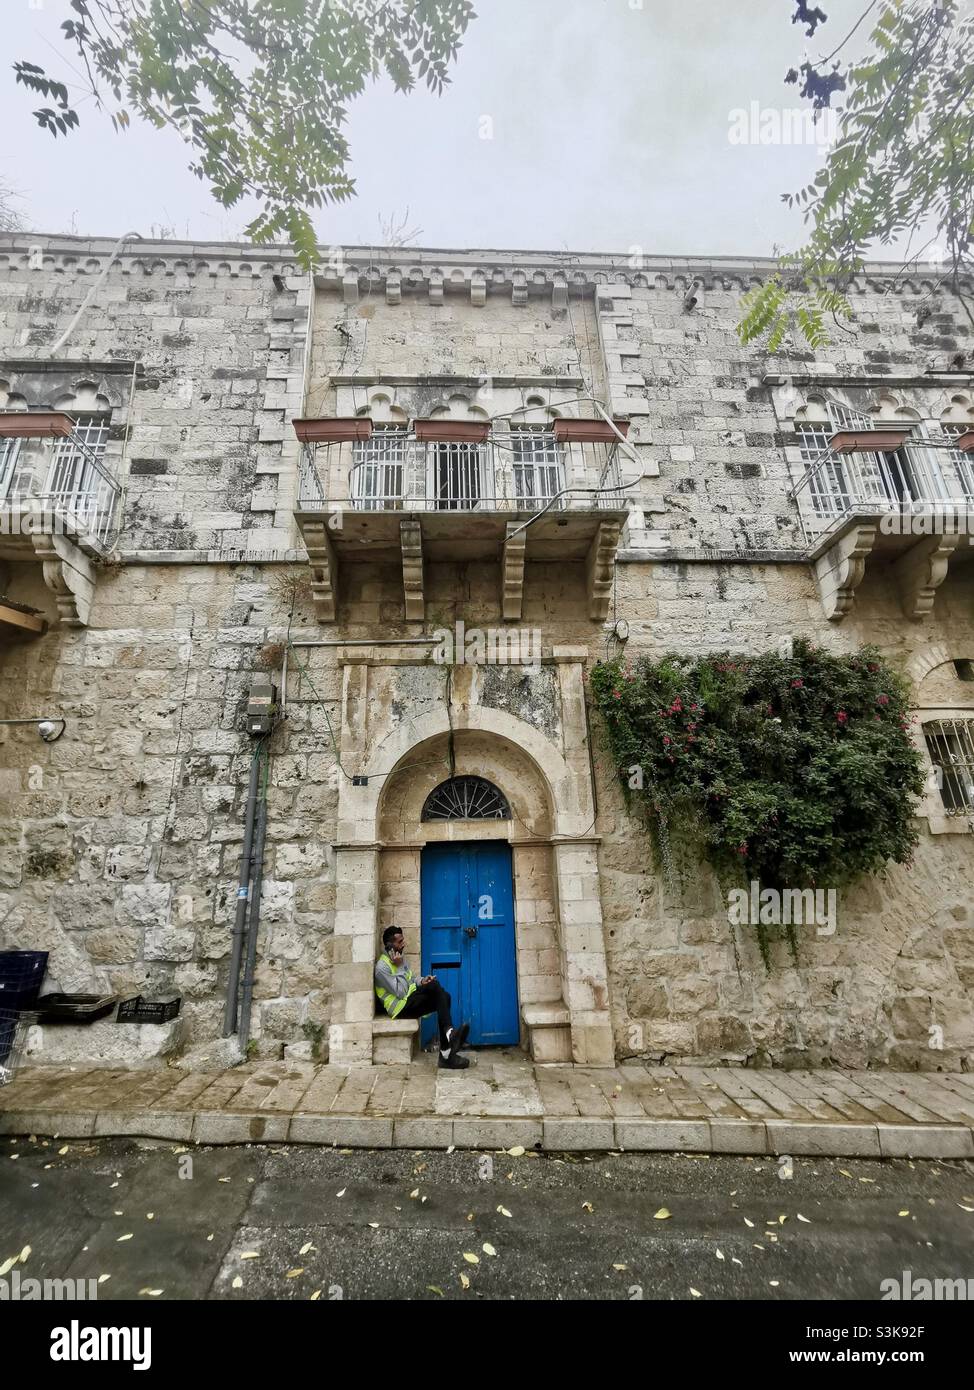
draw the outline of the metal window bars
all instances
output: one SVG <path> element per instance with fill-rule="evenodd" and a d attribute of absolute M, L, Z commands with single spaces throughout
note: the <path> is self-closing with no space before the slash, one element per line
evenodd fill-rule
<path fill-rule="evenodd" d="M 930 759 L 938 774 L 938 782 L 942 804 L 948 816 L 974 814 L 974 718 L 961 719 L 941 719 L 924 722 L 922 729 Z"/>
<path fill-rule="evenodd" d="M 105 415 L 77 415 L 71 435 L 52 440 L 7 438 L 0 441 L 0 506 L 23 513 L 49 513 L 66 532 L 100 552 L 106 552 L 116 535 L 116 515 L 121 486 L 103 464 L 109 433 L 109 418 Z"/>
<path fill-rule="evenodd" d="M 353 510 L 452 511 L 505 511 L 528 514 L 542 507 L 625 509 L 628 498 L 621 488 L 616 443 L 556 441 L 551 430 L 531 428 L 494 429 L 486 442 L 421 440 L 406 426 L 376 425 L 369 440 L 310 442 L 303 447 L 299 475 L 299 508 L 314 511 L 341 504 Z M 602 495 L 592 496 L 595 488 L 611 489 Z M 580 490 L 577 498 L 571 494 L 572 487 Z"/>
<path fill-rule="evenodd" d="M 808 545 L 820 540 L 852 513 L 905 513 L 930 511 L 945 517 L 974 511 L 974 460 L 951 443 L 956 434 L 965 432 L 964 427 L 932 433 L 921 422 L 908 422 L 905 428 L 911 432 L 902 446 L 890 452 L 861 451 L 838 454 L 832 451 L 830 441 L 834 434 L 842 430 L 903 432 L 904 425 L 878 422 L 837 402 L 828 401 L 829 420 L 797 424 L 799 448 L 806 472 L 789 494 L 797 503 L 804 536 Z"/>

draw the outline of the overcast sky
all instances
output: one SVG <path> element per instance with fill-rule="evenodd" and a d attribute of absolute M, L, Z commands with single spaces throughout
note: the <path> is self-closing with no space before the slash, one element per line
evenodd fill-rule
<path fill-rule="evenodd" d="M 796 245 L 802 233 L 801 215 L 787 211 L 779 196 L 808 182 L 822 159 L 814 140 L 799 144 L 731 143 L 732 111 L 798 108 L 797 88 L 782 83 L 786 68 L 800 64 L 808 42 L 816 59 L 835 48 L 864 9 L 864 0 L 827 0 L 828 22 L 810 42 L 791 20 L 792 0 L 478 0 L 479 17 L 469 28 L 446 95 L 397 95 L 385 81 L 370 87 L 351 109 L 348 131 L 358 197 L 322 212 L 316 222 L 324 244 L 368 244 L 379 240 L 379 218 L 408 213 L 418 246 L 624 251 L 640 246 L 647 254 L 767 254 Z M 112 236 L 131 230 L 203 240 L 240 240 L 251 208 L 222 209 L 187 168 L 188 152 L 175 135 L 140 125 L 120 136 L 87 99 L 80 105 L 81 129 L 58 141 L 38 129 L 30 112 L 40 101 L 15 83 L 9 63 L 22 58 L 42 65 L 80 91 L 75 60 L 59 32 L 71 12 L 67 0 L 2 0 L 6 77 L 0 79 L 1 178 L 22 194 L 21 208 L 34 230 Z"/>

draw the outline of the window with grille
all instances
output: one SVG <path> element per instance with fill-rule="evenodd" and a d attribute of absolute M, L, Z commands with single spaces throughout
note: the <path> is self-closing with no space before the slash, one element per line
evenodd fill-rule
<path fill-rule="evenodd" d="M 514 427 L 511 436 L 515 496 L 521 508 L 530 509 L 543 505 L 557 495 L 565 486 L 563 452 L 549 428 L 527 427 Z"/>
<path fill-rule="evenodd" d="M 74 415 L 75 426 L 72 436 L 55 440 L 46 492 L 49 497 L 71 505 L 73 510 L 83 509 L 86 498 L 94 505 L 100 481 L 97 465 L 101 463 L 107 446 L 109 431 L 109 416 L 102 414 Z"/>
<path fill-rule="evenodd" d="M 474 510 L 483 502 L 491 501 L 486 473 L 486 453 L 483 444 L 466 442 L 436 442 L 428 445 L 432 470 L 432 490 L 433 504 L 437 509 L 452 510 Z"/>
<path fill-rule="evenodd" d="M 937 772 L 937 782 L 943 806 L 947 816 L 974 813 L 974 718 L 930 720 L 922 728 L 930 759 Z"/>
<path fill-rule="evenodd" d="M 955 496 L 968 500 L 974 500 L 974 456 L 965 453 L 956 446 L 944 451 L 945 464 L 944 471 Z M 941 431 L 948 440 L 955 440 L 971 430 L 971 425 L 954 422 L 942 422 Z"/>
<path fill-rule="evenodd" d="M 407 427 L 395 425 L 375 425 L 371 438 L 354 443 L 350 497 L 355 508 L 365 510 L 378 510 L 396 506 L 403 498 L 403 481 L 407 442 Z"/>
<path fill-rule="evenodd" d="M 421 818 L 423 822 L 439 820 L 511 819 L 510 805 L 498 788 L 485 779 L 475 776 L 463 776 L 450 779 L 442 783 L 430 793 L 423 807 Z"/>

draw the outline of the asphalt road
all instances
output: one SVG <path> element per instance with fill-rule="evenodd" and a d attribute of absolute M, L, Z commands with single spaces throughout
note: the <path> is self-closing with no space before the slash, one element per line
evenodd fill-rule
<path fill-rule="evenodd" d="M 884 1278 L 965 1278 L 974 1296 L 974 1163 L 795 1159 L 791 1179 L 780 1178 L 778 1160 L 711 1156 L 611 1154 L 596 1157 L 346 1150 L 269 1146 L 189 1149 L 166 1141 L 3 1139 L 0 1151 L 0 1264 L 30 1246 L 20 1277 L 100 1279 L 98 1299 L 426 1300 L 457 1299 L 666 1299 L 879 1300 Z"/>

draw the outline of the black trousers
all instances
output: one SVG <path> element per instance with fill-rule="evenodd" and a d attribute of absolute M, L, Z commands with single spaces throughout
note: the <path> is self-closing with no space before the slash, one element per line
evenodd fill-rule
<path fill-rule="evenodd" d="M 420 1018 L 434 1012 L 438 1014 L 440 1048 L 445 1051 L 450 1047 L 446 1031 L 452 1027 L 451 1012 L 451 996 L 435 981 L 425 985 L 419 985 L 397 1017 L 404 1018 Z"/>

